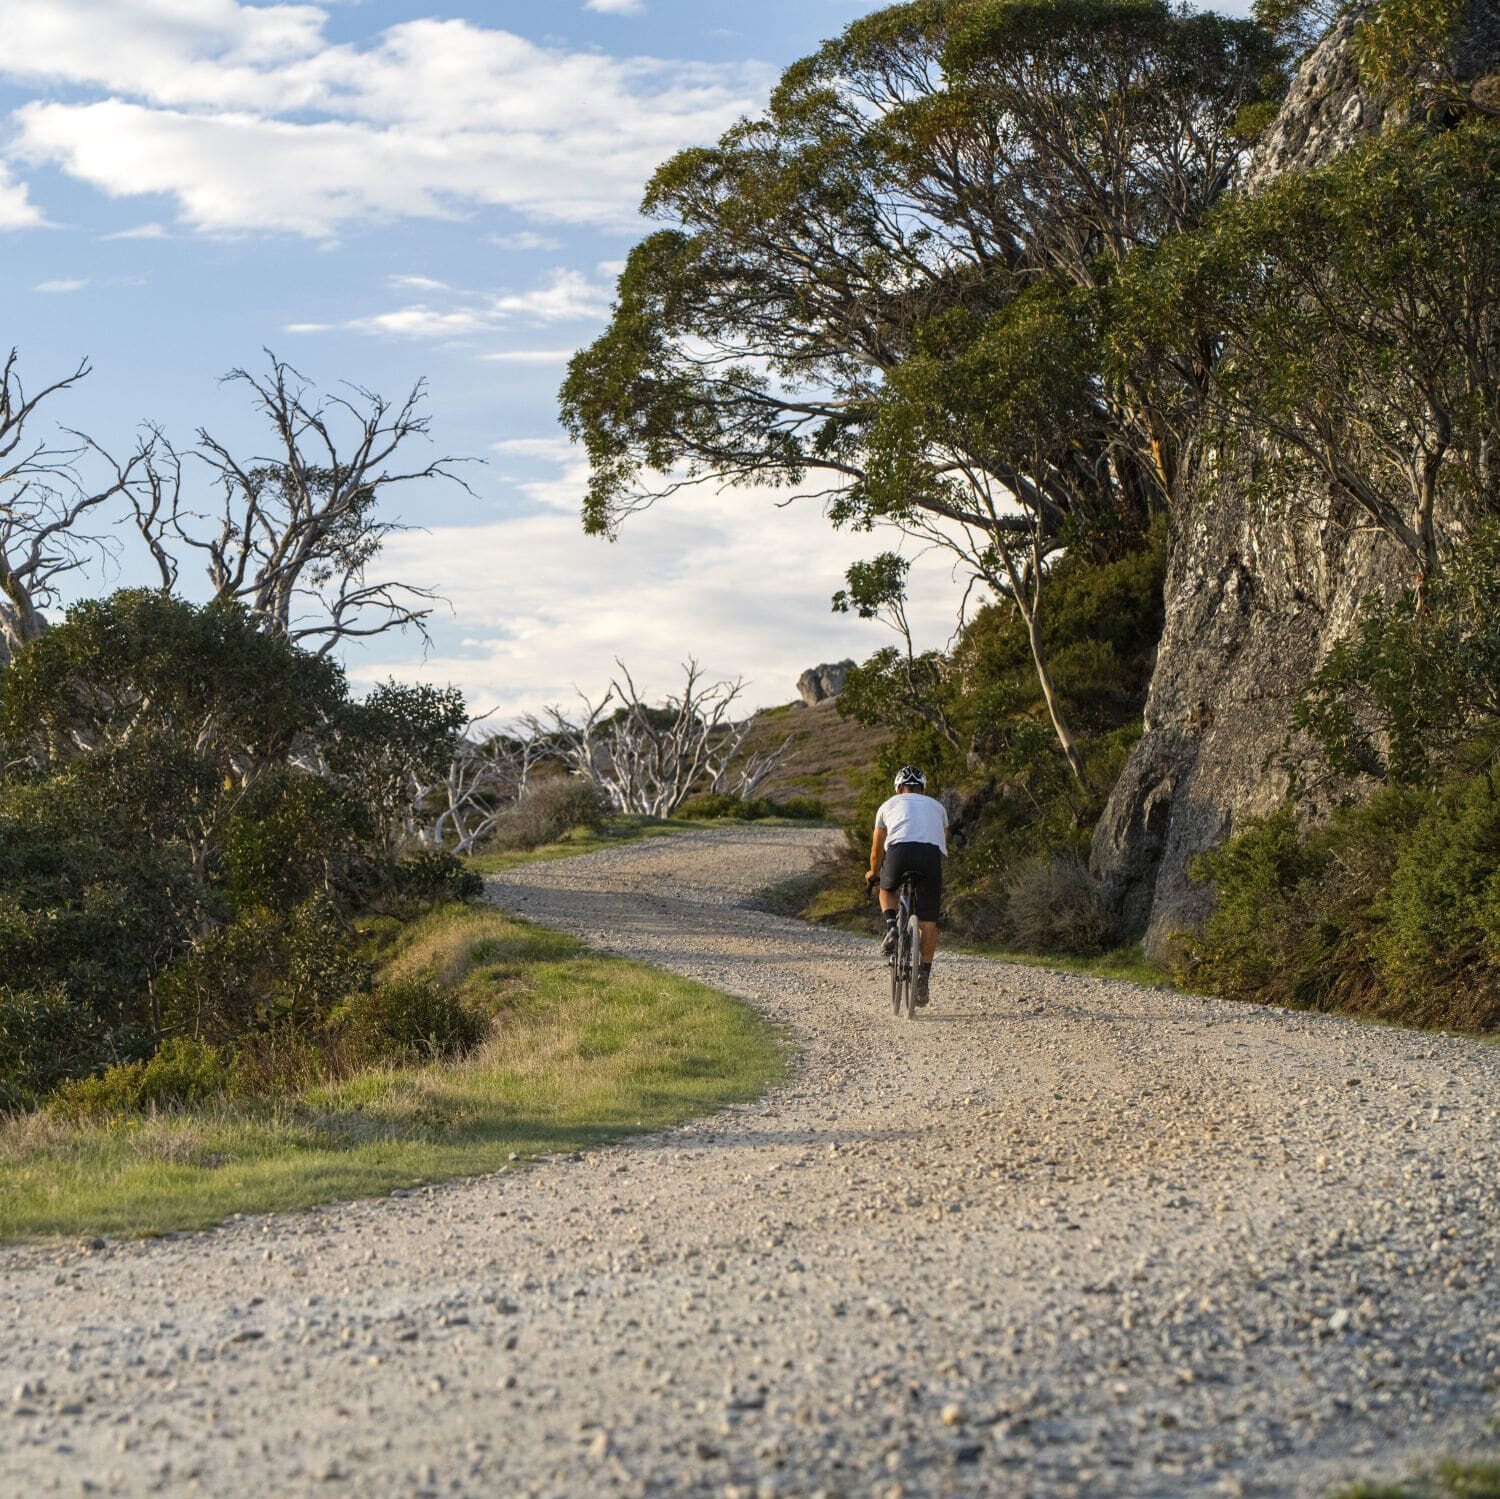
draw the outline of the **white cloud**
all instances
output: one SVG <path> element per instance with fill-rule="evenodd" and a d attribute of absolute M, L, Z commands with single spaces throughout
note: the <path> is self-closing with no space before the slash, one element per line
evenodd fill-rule
<path fill-rule="evenodd" d="M 510 234 L 486 236 L 488 242 L 503 250 L 512 251 L 525 251 L 556 250 L 562 248 L 562 242 L 554 237 L 542 235 L 529 230 Z"/>
<path fill-rule="evenodd" d="M 5 163 L 0 160 L 0 230 L 38 227 L 46 222 L 40 209 L 29 201 L 27 184 L 12 181 Z"/>
<path fill-rule="evenodd" d="M 831 613 L 829 602 L 850 562 L 889 546 L 888 538 L 835 533 L 813 503 L 775 509 L 777 496 L 763 490 L 685 491 L 629 521 L 614 544 L 583 536 L 578 517 L 587 468 L 575 459 L 554 483 L 527 488 L 540 507 L 531 514 L 487 525 L 405 533 L 391 539 L 383 558 L 394 575 L 430 582 L 453 602 L 456 634 L 467 645 L 419 664 L 413 660 L 350 658 L 351 676 L 368 683 L 390 675 L 457 684 L 477 708 L 499 707 L 507 715 L 569 699 L 574 684 L 596 695 L 606 683 L 615 655 L 625 659 L 645 690 L 659 696 L 678 685 L 681 662 L 691 654 L 714 676 L 752 678 L 747 701 L 763 706 L 790 701 L 798 673 L 817 662 L 869 655 L 889 638 L 878 625 Z M 911 576 L 913 620 L 921 644 L 942 645 L 952 632 L 962 591 L 945 561 L 931 554 L 916 558 Z"/>
<path fill-rule="evenodd" d="M 610 288 L 590 281 L 579 272 L 561 269 L 554 272 L 544 285 L 528 292 L 505 294 L 494 297 L 490 306 L 497 317 L 522 317 L 541 322 L 551 322 L 601 319 L 607 315 L 610 303 Z"/>
<path fill-rule="evenodd" d="M 645 8 L 642 0 L 585 0 L 584 10 L 613 15 L 635 15 L 642 14 Z"/>
<path fill-rule="evenodd" d="M 457 290 L 427 278 L 408 276 L 392 278 L 392 284 L 403 288 L 450 292 L 449 305 L 441 306 L 425 301 L 357 318 L 341 325 L 350 331 L 415 338 L 449 339 L 502 329 L 518 323 L 533 326 L 585 322 L 597 323 L 608 314 L 610 289 L 573 270 L 558 267 L 537 286 L 524 290 L 484 292 Z M 572 350 L 551 349 L 504 351 L 482 357 L 500 362 L 556 362 L 571 357 Z M 300 323 L 291 325 L 288 332 L 324 331 L 325 324 Z"/>
<path fill-rule="evenodd" d="M 505 364 L 560 365 L 568 362 L 576 351 L 572 349 L 550 349 L 546 350 L 514 350 L 489 353 L 479 356 L 486 362 Z"/>
<path fill-rule="evenodd" d="M 552 462 L 561 465 L 566 465 L 576 457 L 577 449 L 565 436 L 550 436 L 537 438 L 516 438 L 500 440 L 491 444 L 491 451 L 503 454 Z"/>
<path fill-rule="evenodd" d="M 141 225 L 101 236 L 103 241 L 128 240 L 159 240 L 169 238 L 169 233 L 164 226 L 155 222 L 149 222 Z"/>
<path fill-rule="evenodd" d="M 690 64 L 539 46 L 515 34 L 463 20 L 417 20 L 390 27 L 365 46 L 330 43 L 323 35 L 325 11 L 313 6 L 239 4 L 234 0 L 141 0 L 124 7 L 103 0 L 48 0 L 48 4 L 10 7 L 0 75 L 23 85 L 66 84 L 100 98 L 34 100 L 14 112 L 16 158 L 58 167 L 113 197 L 168 194 L 184 223 L 209 232 L 273 230 L 331 239 L 347 223 L 403 217 L 442 217 L 494 206 L 546 220 L 624 226 L 631 224 L 641 185 L 662 158 L 685 143 L 712 138 L 762 97 L 770 75 L 759 66 Z"/>
<path fill-rule="evenodd" d="M 88 286 L 90 282 L 88 278 L 56 278 L 42 281 L 35 286 L 33 290 L 41 293 L 56 294 L 76 292 Z"/>

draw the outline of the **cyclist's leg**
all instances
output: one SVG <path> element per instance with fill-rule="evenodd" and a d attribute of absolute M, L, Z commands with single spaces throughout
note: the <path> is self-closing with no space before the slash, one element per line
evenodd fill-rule
<path fill-rule="evenodd" d="M 925 920 L 920 922 L 921 944 L 921 961 L 926 965 L 931 965 L 934 959 L 937 948 L 938 938 L 938 922 Z"/>

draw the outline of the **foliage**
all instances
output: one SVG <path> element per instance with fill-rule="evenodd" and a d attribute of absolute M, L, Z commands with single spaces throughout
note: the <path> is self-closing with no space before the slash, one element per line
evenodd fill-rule
<path fill-rule="evenodd" d="M 676 815 L 682 819 L 755 821 L 776 817 L 798 820 L 820 820 L 827 814 L 822 801 L 808 797 L 792 797 L 778 800 L 762 797 L 745 798 L 727 793 L 708 793 L 690 798 L 679 807 Z"/>
<path fill-rule="evenodd" d="M 281 1027 L 314 1028 L 341 999 L 369 987 L 370 972 L 355 948 L 348 931 L 325 901 L 311 900 L 286 915 L 263 907 L 240 912 L 233 921 L 212 931 L 162 973 L 157 986 L 163 1024 L 169 1030 L 217 1044 L 228 1043 L 249 1032 Z"/>
<path fill-rule="evenodd" d="M 1198 859 L 1194 876 L 1213 884 L 1218 903 L 1201 936 L 1184 942 L 1185 972 L 1194 984 L 1234 998 L 1265 1000 L 1307 1008 L 1347 1010 L 1399 1021 L 1480 1031 L 1500 1027 L 1500 802 L 1488 766 L 1494 743 L 1473 746 L 1470 766 L 1457 769 L 1437 788 L 1385 785 L 1368 802 L 1344 805 L 1324 825 L 1302 828 L 1290 803 Z"/>
<path fill-rule="evenodd" d="M 161 966 L 190 939 L 203 914 L 187 860 L 179 850 L 157 843 L 148 820 L 143 826 L 117 814 L 97 780 L 76 764 L 42 784 L 0 787 L 0 970 L 10 982 L 37 989 L 63 988 L 70 1001 L 93 1013 L 106 1028 L 122 1034 L 151 1026 L 150 987 Z"/>
<path fill-rule="evenodd" d="M 450 1059 L 464 1054 L 480 1044 L 488 1028 L 488 1021 L 435 981 L 419 977 L 400 978 L 347 998 L 330 1013 L 327 1023 L 328 1031 L 344 1052 L 348 1065 L 368 1066 L 428 1059 Z"/>
<path fill-rule="evenodd" d="M 47 1113 L 70 1119 L 98 1119 L 120 1114 L 149 1112 L 198 1105 L 226 1091 L 230 1078 L 226 1057 L 219 1048 L 185 1037 L 170 1037 L 149 1058 L 117 1064 L 97 1075 L 66 1082 L 48 1098 Z"/>
<path fill-rule="evenodd" d="M 1392 603 L 1368 600 L 1352 633 L 1337 643 L 1309 683 L 1299 703 L 1294 722 L 1314 740 L 1333 769 L 1344 775 L 1367 775 L 1407 784 L 1430 782 L 1447 768 L 1458 748 L 1500 716 L 1500 525 L 1491 521 L 1455 550 L 1447 568 L 1432 584 L 1424 603 L 1410 590 Z"/>
<path fill-rule="evenodd" d="M 1257 192 L 1221 203 L 1200 230 L 1169 239 L 1155 254 L 1131 259 L 1117 291 L 1116 339 L 1123 367 L 1159 387 L 1182 378 L 1162 351 L 1173 346 L 1222 347 L 1207 400 L 1232 437 L 1257 443 L 1268 496 L 1330 494 L 1335 506 L 1375 524 L 1411 555 L 1414 575 L 1425 585 L 1439 572 L 1440 519 L 1464 526 L 1500 509 L 1495 453 L 1500 450 L 1500 248 L 1500 129 L 1490 122 L 1472 122 L 1436 135 L 1408 129 L 1379 136 L 1316 171 L 1284 174 Z"/>
<path fill-rule="evenodd" d="M 466 903 L 480 900 L 484 890 L 483 878 L 455 855 L 435 850 L 423 850 L 406 856 L 396 863 L 393 872 L 396 893 L 402 900 L 429 905 L 438 905 L 456 902 Z"/>
<path fill-rule="evenodd" d="M 285 911 L 318 895 L 333 901 L 345 892 L 354 869 L 360 864 L 370 819 L 366 808 L 342 785 L 289 765 L 273 767 L 236 801 L 226 823 L 223 847 L 224 887 L 236 911 L 260 907 Z"/>
<path fill-rule="evenodd" d="M 248 782 L 263 765 L 283 757 L 343 700 L 344 686 L 341 669 L 265 632 L 242 606 L 224 600 L 200 607 L 155 590 L 133 589 L 73 606 L 64 620 L 18 653 L 0 678 L 0 731 L 13 743 L 29 744 L 38 770 L 53 770 L 92 750 L 116 748 L 145 736 L 177 740 L 238 785 Z"/>
<path fill-rule="evenodd" d="M 1017 865 L 1007 880 L 1004 926 L 1007 936 L 1027 952 L 1090 955 L 1109 950 L 1116 937 L 1113 924 L 1103 906 L 1098 885 L 1088 870 L 1086 859 L 1077 853 L 1036 854 Z"/>
<path fill-rule="evenodd" d="M 500 850 L 527 850 L 556 841 L 576 827 L 596 829 L 602 826 L 609 809 L 603 794 L 593 783 L 578 776 L 557 776 L 532 782 L 517 804 L 498 819 L 489 839 L 490 847 Z"/>
<path fill-rule="evenodd" d="M 327 750 L 328 765 L 337 779 L 367 811 L 373 825 L 376 844 L 384 856 L 392 855 L 412 830 L 413 793 L 444 778 L 469 720 L 463 697 L 457 689 L 389 681 L 376 687 L 363 701 L 343 704 L 333 721 L 333 739 Z"/>
<path fill-rule="evenodd" d="M 107 1033 L 95 1015 L 69 997 L 62 987 L 23 990 L 0 985 L 0 1111 L 31 1108 L 66 1079 L 85 1076 L 111 1059 Z"/>

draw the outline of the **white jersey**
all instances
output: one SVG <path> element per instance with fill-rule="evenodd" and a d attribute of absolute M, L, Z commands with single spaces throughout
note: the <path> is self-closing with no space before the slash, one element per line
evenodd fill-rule
<path fill-rule="evenodd" d="M 876 815 L 875 826 L 887 830 L 886 846 L 904 843 L 925 843 L 937 846 L 945 856 L 948 852 L 946 838 L 948 815 L 942 803 L 933 797 L 917 792 L 901 792 L 893 796 L 881 805 Z"/>

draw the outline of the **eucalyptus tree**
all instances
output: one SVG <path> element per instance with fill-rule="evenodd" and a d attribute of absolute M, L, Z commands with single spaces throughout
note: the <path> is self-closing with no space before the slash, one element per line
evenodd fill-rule
<path fill-rule="evenodd" d="M 1257 24 L 1176 11 L 1160 0 L 915 0 L 866 17 L 785 74 L 766 114 L 664 164 L 646 191 L 646 212 L 668 222 L 629 255 L 610 329 L 574 360 L 562 393 L 564 420 L 591 460 L 584 527 L 608 535 L 634 511 L 694 481 L 785 486 L 821 499 L 834 523 L 867 528 L 883 521 L 943 533 L 974 571 L 1013 597 L 1039 586 L 1047 554 L 1105 529 L 1139 532 L 1176 489 L 1179 437 L 1153 386 L 1104 380 L 1102 352 L 1087 355 L 1087 377 L 1050 416 L 1065 442 L 1006 444 L 1006 420 L 973 432 L 961 414 L 945 429 L 941 399 L 972 407 L 968 392 L 901 373 L 914 360 L 932 376 L 935 356 L 1036 312 L 1030 297 L 1052 295 L 1051 321 L 1073 320 L 1072 343 L 1096 350 L 1098 319 L 1119 265 L 1134 251 L 1194 225 L 1233 181 L 1246 143 L 1236 122 L 1244 108 L 1279 89 L 1278 48 Z M 900 467 L 911 483 L 892 483 L 889 434 L 904 427 Z M 1006 566 L 1019 547 L 1034 565 Z"/>
<path fill-rule="evenodd" d="M 1286 175 L 1256 193 L 1225 202 L 1195 234 L 1182 236 L 1131 267 L 1119 288 L 1130 355 L 1170 379 L 1154 353 L 1160 345 L 1198 338 L 1219 348 L 1207 402 L 1229 442 L 1254 444 L 1260 491 L 1302 506 L 1319 493 L 1392 539 L 1410 558 L 1419 604 L 1442 567 L 1444 546 L 1463 546 L 1479 520 L 1500 515 L 1500 156 L 1500 126 L 1481 116 L 1438 134 L 1412 128 L 1381 137 L 1315 172 Z"/>

